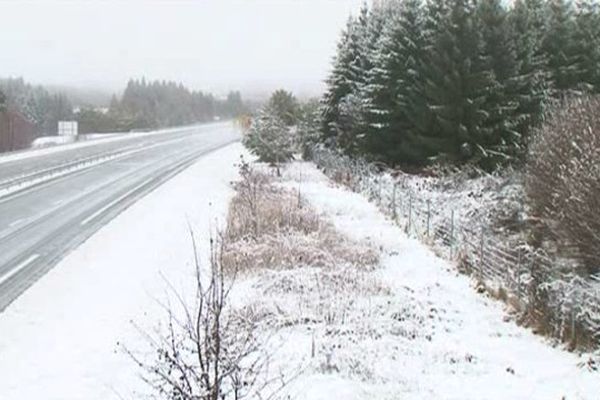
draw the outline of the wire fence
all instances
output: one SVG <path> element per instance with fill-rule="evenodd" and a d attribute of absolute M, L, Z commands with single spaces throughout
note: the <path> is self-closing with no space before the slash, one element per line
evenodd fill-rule
<path fill-rule="evenodd" d="M 402 175 L 397 176 L 372 164 L 342 155 L 329 149 L 319 147 L 312 151 L 313 162 L 331 178 L 350 187 L 353 191 L 366 195 L 373 201 L 410 236 L 420 239 L 433 247 L 441 256 L 456 261 L 463 272 L 473 275 L 475 279 L 498 296 L 512 305 L 537 326 L 541 333 L 556 337 L 574 346 L 596 349 L 600 347 L 600 283 L 592 278 L 584 277 L 557 267 L 558 261 L 540 249 L 533 248 L 523 241 L 517 242 L 505 240 L 495 235 L 485 222 L 476 223 L 461 216 L 461 210 L 449 209 L 448 205 L 405 183 Z"/>

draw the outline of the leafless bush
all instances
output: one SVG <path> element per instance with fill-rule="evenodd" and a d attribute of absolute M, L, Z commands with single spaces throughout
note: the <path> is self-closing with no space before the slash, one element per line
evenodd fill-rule
<path fill-rule="evenodd" d="M 558 254 L 579 259 L 589 273 L 600 272 L 600 214 L 598 210 L 600 206 L 600 129 L 600 97 L 579 97 L 565 100 L 549 113 L 545 122 L 531 143 L 526 182 L 527 193 L 532 204 L 532 208 L 541 221 L 545 233 L 551 234 L 559 245 Z"/>
<path fill-rule="evenodd" d="M 263 235 L 295 230 L 305 233 L 311 233 L 319 230 L 320 221 L 317 216 L 306 207 L 299 196 L 273 185 L 273 178 L 253 168 L 247 163 L 242 163 L 240 170 L 241 180 L 235 184 L 236 193 L 230 205 L 226 233 L 229 240 L 250 239 L 254 240 Z"/>
<path fill-rule="evenodd" d="M 139 356 L 128 352 L 145 372 L 144 378 L 161 398 L 172 400 L 238 400 L 247 398 L 256 399 L 274 398 L 290 379 L 281 372 L 274 374 L 269 368 L 271 357 L 269 339 L 260 329 L 264 316 L 250 307 L 235 310 L 228 301 L 235 275 L 230 273 L 235 267 L 229 266 L 227 276 L 223 256 L 224 241 L 211 241 L 210 269 L 206 277 L 202 276 L 195 244 L 192 234 L 196 259 L 196 298 L 193 306 L 175 292 L 180 307 L 179 313 L 172 305 L 164 306 L 168 317 L 166 331 L 147 336 L 157 355 L 155 362 L 148 363 Z"/>
<path fill-rule="evenodd" d="M 268 268 L 289 268 L 299 266 L 309 266 L 324 267 L 336 265 L 352 265 L 358 267 L 366 267 L 376 265 L 379 256 L 371 247 L 350 240 L 337 232 L 331 224 L 324 222 L 310 206 L 306 204 L 298 193 L 275 186 L 269 177 L 253 169 L 248 165 L 242 165 L 241 181 L 236 184 L 236 193 L 230 205 L 226 234 L 227 242 L 224 253 L 227 264 L 236 265 L 240 271 L 247 271 Z"/>

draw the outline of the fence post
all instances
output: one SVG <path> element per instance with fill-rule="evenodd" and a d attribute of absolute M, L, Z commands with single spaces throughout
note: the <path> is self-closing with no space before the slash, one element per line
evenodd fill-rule
<path fill-rule="evenodd" d="M 392 217 L 395 223 L 397 220 L 397 216 L 396 201 L 396 197 L 397 185 L 396 181 L 394 181 L 392 195 Z"/>
<path fill-rule="evenodd" d="M 479 278 L 481 281 L 482 276 L 482 272 L 484 267 L 484 229 L 482 225 L 481 229 L 480 238 L 480 267 L 478 272 L 479 274 Z"/>
<path fill-rule="evenodd" d="M 449 245 L 450 243 L 450 258 L 454 257 L 453 256 L 454 238 L 454 210 L 451 210 L 450 232 Z"/>
<path fill-rule="evenodd" d="M 532 314 L 535 313 L 535 304 L 537 296 L 537 278 L 535 275 L 535 268 L 536 258 L 538 257 L 537 252 L 534 252 L 531 257 L 531 260 L 529 264 L 530 283 L 527 287 L 527 311 Z"/>
<path fill-rule="evenodd" d="M 573 294 L 573 296 L 571 306 L 571 341 L 573 346 L 577 345 L 576 344 L 576 315 L 577 293 L 577 289 L 574 289 Z"/>
<path fill-rule="evenodd" d="M 427 236 L 429 239 L 430 235 L 430 210 L 431 212 L 430 205 L 430 199 L 427 199 L 427 222 L 426 227 L 427 231 Z"/>
<path fill-rule="evenodd" d="M 409 204 L 408 217 L 408 221 L 406 230 L 408 235 L 410 236 L 410 232 L 412 223 L 412 193 L 413 192 L 409 193 Z"/>
<path fill-rule="evenodd" d="M 522 300 L 521 299 L 521 269 L 521 265 L 522 251 L 521 247 L 518 248 L 517 259 L 517 268 L 516 277 L 517 295 L 519 303 L 519 307 Z"/>

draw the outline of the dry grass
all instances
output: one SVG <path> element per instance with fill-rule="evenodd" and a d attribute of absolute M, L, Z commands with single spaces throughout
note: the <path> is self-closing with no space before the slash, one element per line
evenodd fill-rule
<path fill-rule="evenodd" d="M 236 184 L 236 194 L 230 204 L 225 240 L 224 259 L 226 265 L 235 265 L 237 272 L 249 272 L 266 269 L 285 269 L 308 266 L 325 268 L 337 266 L 350 266 L 363 269 L 374 267 L 378 261 L 378 252 L 367 245 L 353 241 L 342 235 L 328 222 L 323 220 L 302 198 L 297 192 L 277 187 L 272 177 L 251 168 L 246 164 L 242 169 L 242 180 Z"/>

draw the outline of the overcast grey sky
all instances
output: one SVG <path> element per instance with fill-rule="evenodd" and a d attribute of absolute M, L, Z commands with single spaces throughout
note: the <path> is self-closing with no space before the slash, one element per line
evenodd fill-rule
<path fill-rule="evenodd" d="M 286 87 L 298 92 L 317 92 L 327 73 L 339 34 L 350 13 L 356 13 L 363 0 L 279 0 L 113 1 L 0 1 L 0 77 L 21 76 L 32 82 L 96 87 L 112 91 L 122 89 L 128 78 L 145 76 L 150 79 L 168 79 L 181 81 L 190 86 L 220 92 L 237 88 L 254 91 Z"/>

